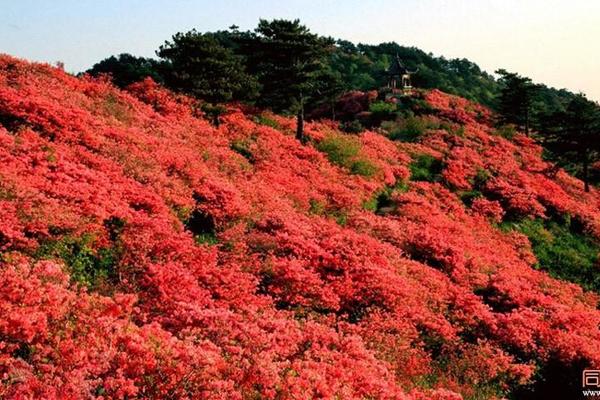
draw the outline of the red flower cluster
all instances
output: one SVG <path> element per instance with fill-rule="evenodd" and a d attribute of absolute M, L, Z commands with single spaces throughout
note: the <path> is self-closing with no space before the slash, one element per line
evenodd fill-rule
<path fill-rule="evenodd" d="M 584 194 L 581 183 L 563 172 L 549 173 L 551 166 L 541 160 L 539 146 L 519 135 L 513 142 L 493 134 L 486 109 L 434 90 L 425 96 L 440 118 L 464 125 L 463 135 L 440 129 L 426 133 L 419 144 L 397 144 L 372 131 L 357 136 L 361 159 L 376 167 L 367 177 L 333 163 L 313 145 L 302 145 L 294 139 L 293 119 L 267 114 L 256 116 L 231 105 L 219 128 L 212 127 L 198 112 L 191 98 L 176 96 L 147 79 L 121 92 L 105 81 L 71 77 L 59 69 L 1 56 L 0 69 L 0 398 L 115 398 L 302 399 L 306 398 L 453 399 L 468 397 L 499 398 L 512 389 L 530 381 L 536 369 L 551 361 L 567 367 L 576 362 L 600 368 L 599 297 L 532 268 L 535 258 L 525 236 L 500 231 L 495 225 L 505 214 L 544 218 L 548 210 L 567 213 L 581 221 L 592 234 L 600 235 L 600 211 L 595 190 Z M 443 167 L 436 182 L 410 182 L 410 161 L 422 152 L 437 158 Z M 306 124 L 312 142 L 343 135 L 328 121 Z M 466 193 L 475 193 L 468 207 L 459 198 Z"/>

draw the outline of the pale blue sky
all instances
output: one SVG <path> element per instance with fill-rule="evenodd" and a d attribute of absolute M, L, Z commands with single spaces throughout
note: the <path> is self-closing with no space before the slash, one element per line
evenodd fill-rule
<path fill-rule="evenodd" d="M 145 56 L 154 56 L 154 50 L 174 33 L 195 28 L 200 31 L 223 29 L 234 23 L 245 29 L 255 28 L 259 18 L 298 18 L 315 32 L 357 42 L 372 43 L 395 41 L 404 45 L 413 45 L 438 55 L 468 58 L 490 72 L 502 67 L 531 77 L 535 81 L 586 93 L 591 99 L 600 99 L 600 0 L 305 0 L 278 1 L 274 0 L 195 0 L 0 0 L 0 51 L 33 60 L 52 62 L 63 61 L 68 71 L 77 72 L 88 68 L 95 62 L 110 55 L 125 52 Z"/>

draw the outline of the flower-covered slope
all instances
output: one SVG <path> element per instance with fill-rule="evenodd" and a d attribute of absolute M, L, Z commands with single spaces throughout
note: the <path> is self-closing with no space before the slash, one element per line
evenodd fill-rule
<path fill-rule="evenodd" d="M 510 140 L 492 134 L 486 109 L 434 90 L 423 95 L 435 112 L 434 118 L 461 129 L 430 129 L 415 143 L 394 142 L 379 133 L 343 134 L 330 122 L 308 123 L 309 145 L 294 140 L 292 119 L 232 106 L 217 129 L 202 118 L 191 100 L 172 94 L 148 80 L 120 92 L 105 81 L 72 77 L 57 68 L 0 56 L 0 398 L 87 399 L 91 398 L 224 399 L 423 399 L 497 398 L 516 393 L 534 393 L 539 382 L 550 381 L 556 372 L 578 376 L 584 366 L 600 367 L 599 296 L 534 268 L 536 259 L 525 235 L 501 228 L 501 221 L 568 215 L 590 235 L 600 237 L 600 211 L 596 189 L 584 194 L 581 182 L 541 160 L 541 149 L 521 134 Z M 416 181 L 410 172 L 419 157 L 439 166 L 433 179 Z M 465 194 L 480 193 L 467 202 Z"/>

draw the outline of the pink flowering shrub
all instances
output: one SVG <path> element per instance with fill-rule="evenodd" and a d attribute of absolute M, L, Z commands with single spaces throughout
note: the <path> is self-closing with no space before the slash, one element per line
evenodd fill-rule
<path fill-rule="evenodd" d="M 599 296 L 533 268 L 536 261 L 526 236 L 496 227 L 504 218 L 547 218 L 550 211 L 568 214 L 580 221 L 588 233 L 600 238 L 600 211 L 595 188 L 585 194 L 581 182 L 561 171 L 552 175 L 536 143 L 518 134 L 512 142 L 492 134 L 489 110 L 436 90 L 422 94 L 441 120 L 465 127 L 461 136 L 442 129 L 426 131 L 418 143 L 398 143 L 370 130 L 352 138 L 359 159 L 374 167 L 371 174 L 360 174 L 345 165 L 333 163 L 317 144 L 327 137 L 343 137 L 332 122 L 307 122 L 308 146 L 294 140 L 294 119 L 270 114 L 257 119 L 256 112 L 230 104 L 218 129 L 207 122 L 192 99 L 175 95 L 148 79 L 121 92 L 102 79 L 76 78 L 56 68 L 0 56 L 0 398 L 87 399 L 175 398 L 180 399 L 302 399 L 426 399 L 499 398 L 532 382 L 552 364 L 566 370 L 576 365 L 600 367 Z M 423 153 L 438 159 L 442 170 L 430 181 L 411 181 L 411 162 Z M 348 113 L 361 109 L 372 97 L 356 93 L 344 99 Z"/>

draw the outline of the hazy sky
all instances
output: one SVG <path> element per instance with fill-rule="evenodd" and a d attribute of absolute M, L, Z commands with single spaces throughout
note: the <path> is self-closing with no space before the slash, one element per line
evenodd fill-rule
<path fill-rule="evenodd" d="M 95 62 L 110 55 L 125 52 L 145 56 L 154 56 L 154 50 L 175 32 L 195 28 L 200 31 L 224 29 L 234 23 L 244 29 L 255 28 L 259 18 L 298 18 L 315 32 L 357 42 L 372 43 L 395 41 L 403 45 L 413 45 L 439 56 L 468 58 L 489 72 L 502 68 L 520 73 L 551 86 L 585 92 L 591 99 L 600 100 L 600 0 L 302 0 L 230 0 L 97 0 L 0 0 L 0 52 L 40 61 L 63 61 L 68 71 L 77 72 L 88 68 Z"/>

